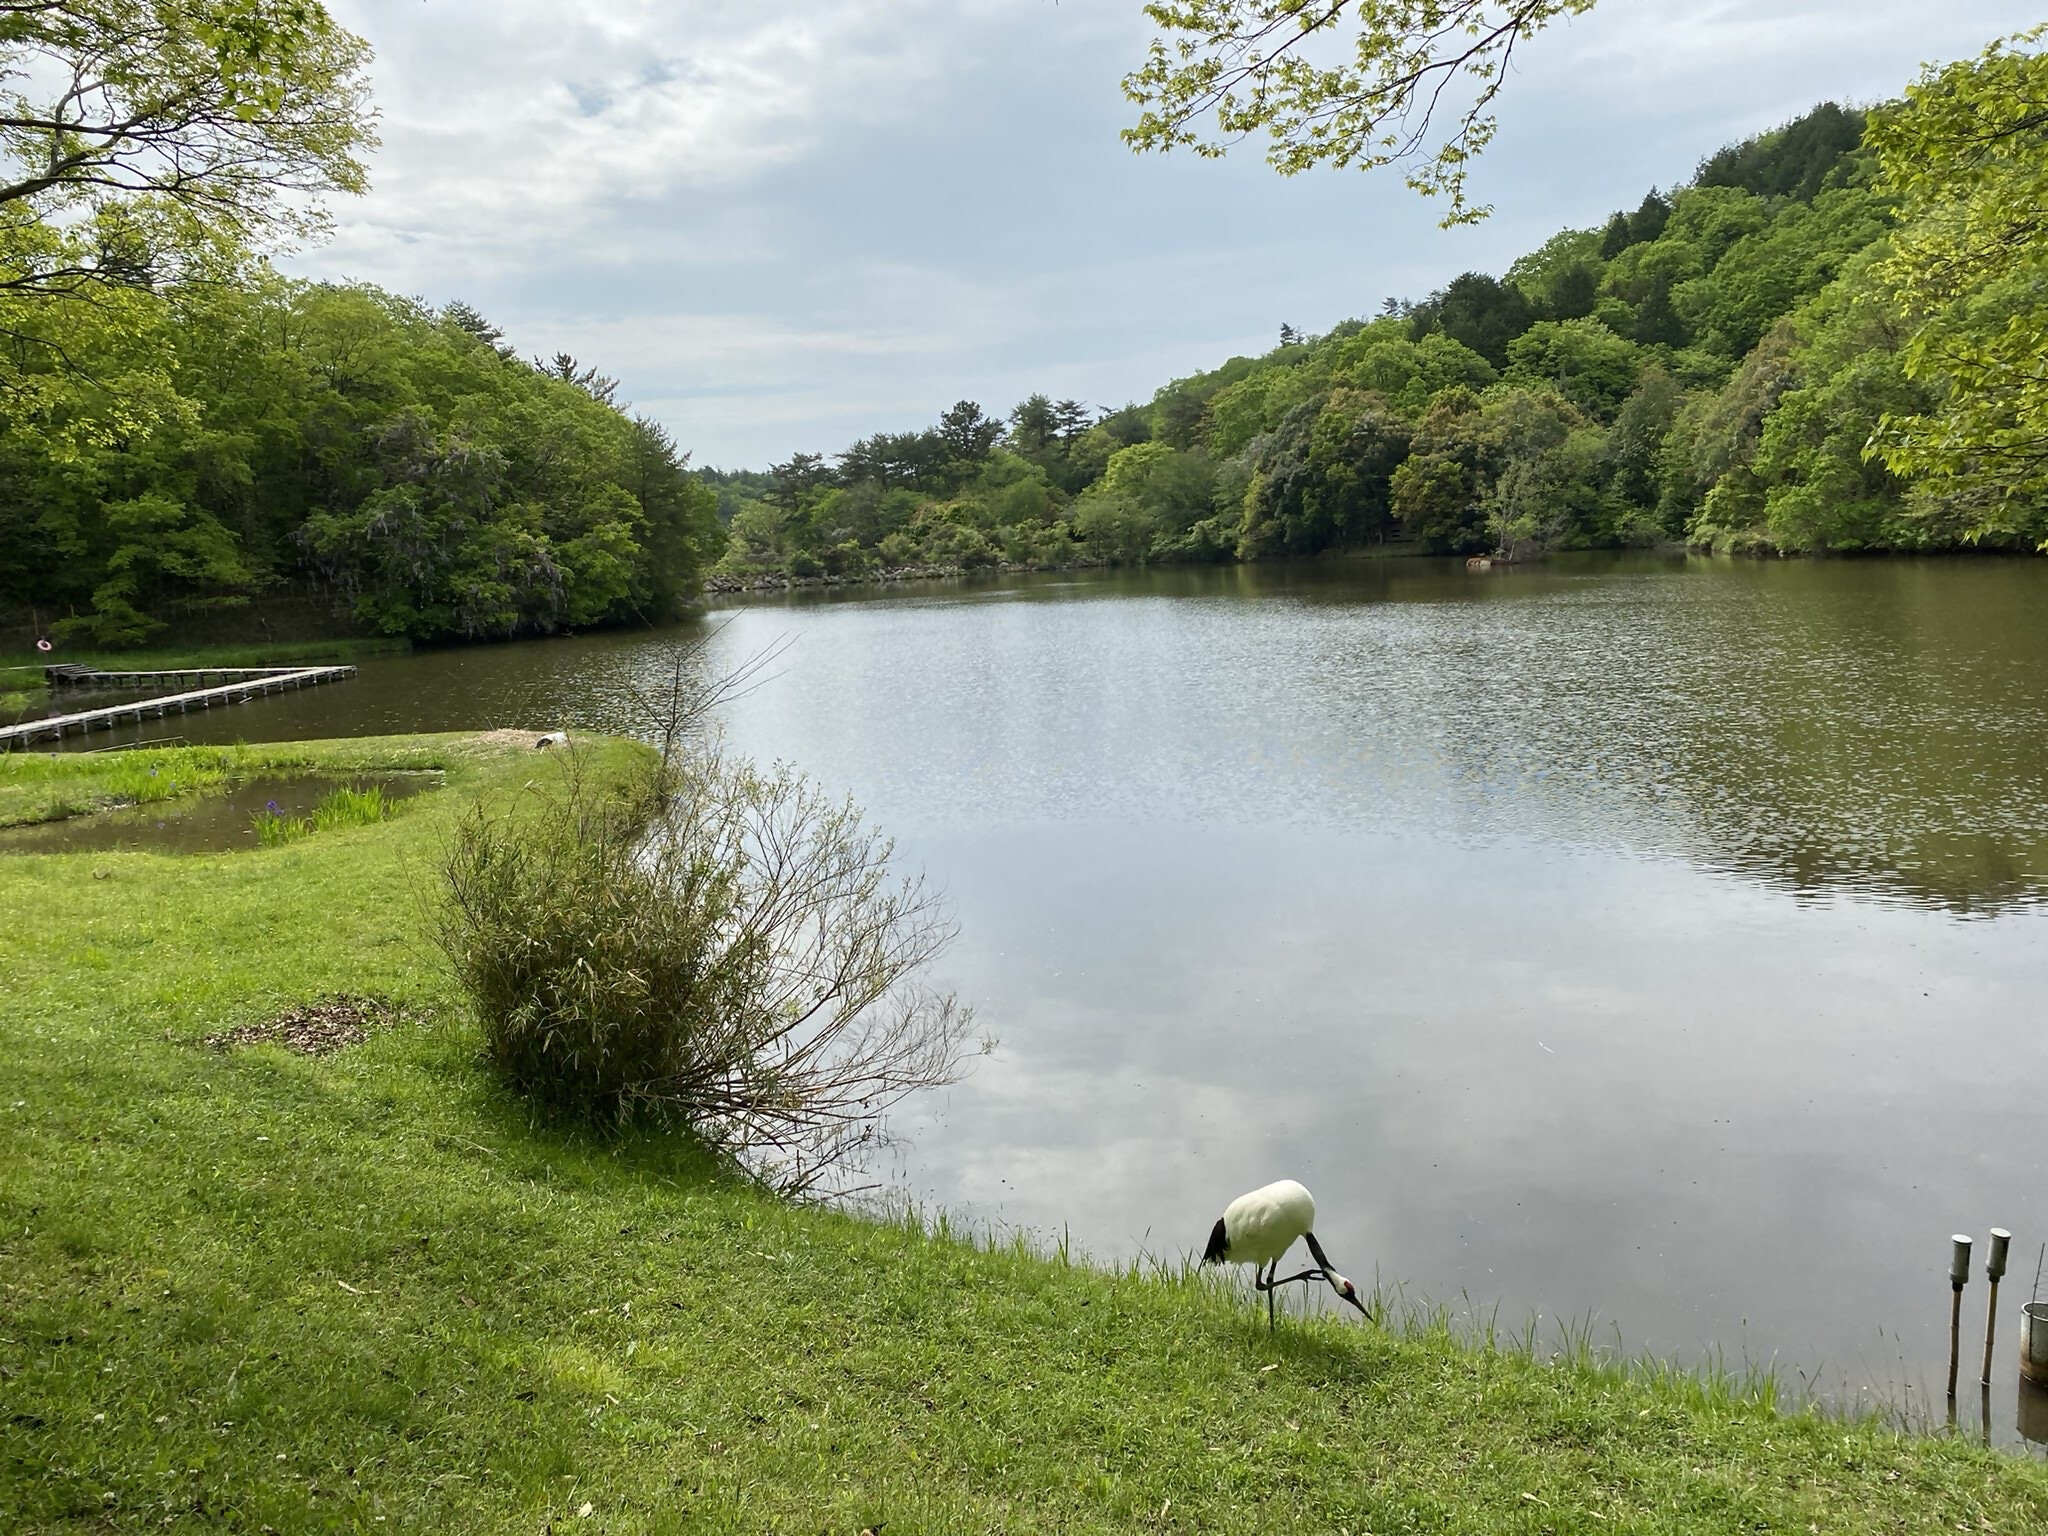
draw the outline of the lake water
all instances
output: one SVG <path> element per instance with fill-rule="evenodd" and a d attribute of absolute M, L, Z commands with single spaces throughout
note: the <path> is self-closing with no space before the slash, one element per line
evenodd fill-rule
<path fill-rule="evenodd" d="M 979 1221 L 1059 1235 L 1101 1256 L 1187 1254 L 1234 1193 L 1291 1174 L 1317 1193 L 1319 1234 L 1338 1265 L 1512 1324 L 1576 1318 L 1628 1351 L 1778 1366 L 1789 1383 L 1941 1417 L 1951 1231 L 1977 1235 L 1979 1276 L 1966 1295 L 1963 1421 L 1977 1431 L 1987 1229 L 2015 1231 L 1990 1408 L 1992 1434 L 2015 1444 L 2017 1321 L 2048 1226 L 2048 562 L 1748 562 L 1589 556 L 1483 576 L 1428 560 L 1054 577 L 744 604 L 715 615 L 711 651 L 729 664 L 783 641 L 774 679 L 727 711 L 732 744 L 850 791 L 949 895 L 962 932 L 944 970 L 1001 1044 L 962 1083 L 900 1116 L 902 1187 Z M 620 727 L 661 650 L 645 633 L 370 660 L 354 683 L 178 721 L 192 740 L 500 725 Z"/>

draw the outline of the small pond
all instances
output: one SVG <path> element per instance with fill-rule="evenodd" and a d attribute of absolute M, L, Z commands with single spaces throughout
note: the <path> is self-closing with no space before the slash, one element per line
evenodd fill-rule
<path fill-rule="evenodd" d="M 441 786 L 441 776 L 433 773 L 386 773 L 338 777 L 305 775 L 253 777 L 204 794 L 22 827 L 0 829 L 0 854 L 45 854 L 112 851 L 193 854 L 252 849 L 260 845 L 255 821 L 259 815 L 305 817 L 336 788 L 380 789 L 386 801 L 402 800 Z"/>

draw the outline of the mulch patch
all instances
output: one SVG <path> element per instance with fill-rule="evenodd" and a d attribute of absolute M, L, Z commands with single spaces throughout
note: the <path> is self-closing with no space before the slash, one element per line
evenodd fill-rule
<path fill-rule="evenodd" d="M 260 1023 L 242 1026 L 207 1038 L 206 1045 L 217 1050 L 260 1043 L 274 1043 L 309 1057 L 328 1054 L 365 1041 L 373 1031 L 423 1022 L 430 1016 L 427 1010 L 412 1008 L 375 995 L 329 994 L 281 1013 Z"/>

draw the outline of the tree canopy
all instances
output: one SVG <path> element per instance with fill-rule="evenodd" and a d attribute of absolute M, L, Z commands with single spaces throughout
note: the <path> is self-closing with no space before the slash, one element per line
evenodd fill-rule
<path fill-rule="evenodd" d="M 324 229 L 326 193 L 360 193 L 367 182 L 360 157 L 375 141 L 365 70 L 370 50 L 313 0 L 0 0 L 0 292 L 70 292 L 87 283 L 160 284 L 199 268 L 213 270 Z"/>
<path fill-rule="evenodd" d="M 1204 156 L 1221 156 L 1231 142 L 1256 133 L 1267 135 L 1269 163 L 1287 175 L 1316 166 L 1405 167 L 1409 186 L 1447 201 L 1446 226 L 1482 219 L 1490 211 L 1466 200 L 1467 165 L 1491 142 L 1497 126 L 1492 108 L 1519 45 L 1559 17 L 1585 13 L 1596 0 L 1151 0 L 1143 10 L 1159 31 L 1143 64 L 1125 77 L 1122 88 L 1141 115 L 1122 135 L 1137 150 L 1187 149 Z"/>
<path fill-rule="evenodd" d="M 1876 271 L 1912 332 L 1903 350 L 1903 373 L 1927 391 L 1924 404 L 1884 412 L 1874 439 L 1891 471 L 1916 478 L 1971 537 L 2048 536 L 2042 505 L 2048 498 L 2048 227 L 2048 57 L 2034 50 L 2048 26 L 1988 47 L 1978 59 L 1925 71 L 1900 104 L 1876 115 L 1869 134 L 1887 182 L 1901 198 L 1906 223 Z"/>
<path fill-rule="evenodd" d="M 42 410 L 15 409 L 0 418 L 0 601 L 57 617 L 56 631 L 110 644 L 141 640 L 181 613 L 240 604 L 270 589 L 318 587 L 370 631 L 419 638 L 498 638 L 673 613 L 690 595 L 717 538 L 713 495 L 687 475 L 685 457 L 657 424 L 628 417 L 609 402 L 609 382 L 571 359 L 525 364 L 465 305 L 438 310 L 370 288 L 265 280 L 133 295 L 120 326 L 69 325 L 64 338 L 83 371 L 42 370 Z M 100 306 L 63 306 L 66 317 L 97 316 Z"/>

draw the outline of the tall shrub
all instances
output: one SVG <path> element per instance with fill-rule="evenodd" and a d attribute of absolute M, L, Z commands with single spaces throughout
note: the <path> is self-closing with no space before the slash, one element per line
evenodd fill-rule
<path fill-rule="evenodd" d="M 437 935 L 482 1023 L 490 1056 L 512 1085 L 552 1111 L 613 1128 L 637 1122 L 684 1126 L 779 1189 L 792 1194 L 842 1183 L 857 1151 L 877 1137 L 884 1112 L 907 1093 L 955 1078 L 970 1015 L 924 975 L 955 930 L 923 880 L 892 871 L 892 846 L 856 809 L 783 767 L 765 772 L 709 746 L 686 746 L 671 720 L 661 746 L 622 771 L 605 771 L 587 747 L 561 753 L 550 776 L 507 804 L 473 808 L 446 849 L 447 894 Z"/>

